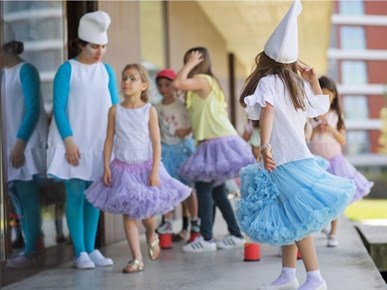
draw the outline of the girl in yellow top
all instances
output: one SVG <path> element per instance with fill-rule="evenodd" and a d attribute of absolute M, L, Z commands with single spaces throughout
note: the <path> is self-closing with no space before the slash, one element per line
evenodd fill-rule
<path fill-rule="evenodd" d="M 183 251 L 190 252 L 214 251 L 218 248 L 223 249 L 242 247 L 244 242 L 231 205 L 226 196 L 224 184 L 227 179 L 237 177 L 241 168 L 255 162 L 249 146 L 238 134 L 228 118 L 226 109 L 227 105 L 223 92 L 211 70 L 211 62 L 207 49 L 203 47 L 196 47 L 187 51 L 184 57 L 184 65 L 177 75 L 173 83 L 176 89 L 186 91 L 186 104 L 191 120 L 192 128 L 195 140 L 199 144 L 197 149 L 180 168 L 180 174 L 186 179 L 194 182 L 197 190 L 198 208 L 198 214 L 201 221 L 200 231 L 202 236 L 197 238 L 191 243 L 183 247 Z M 217 243 L 213 242 L 212 228 L 213 222 L 213 204 L 219 207 L 227 224 L 230 235 Z"/>

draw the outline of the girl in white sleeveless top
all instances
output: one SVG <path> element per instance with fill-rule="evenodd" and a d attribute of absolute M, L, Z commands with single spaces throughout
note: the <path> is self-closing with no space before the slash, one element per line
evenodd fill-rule
<path fill-rule="evenodd" d="M 104 172 L 102 178 L 91 185 L 86 194 L 86 198 L 95 206 L 107 212 L 124 215 L 124 226 L 132 258 L 123 269 L 123 273 L 132 273 L 142 271 L 144 267 L 140 246 L 137 219 L 141 219 L 146 231 L 149 259 L 154 260 L 158 259 L 160 252 L 159 241 L 155 231 L 155 220 L 153 216 L 163 214 L 171 210 L 191 194 L 191 189 L 169 175 L 161 162 L 161 153 L 160 132 L 156 110 L 148 102 L 147 92 L 149 85 L 149 78 L 145 68 L 137 64 L 129 64 L 123 69 L 122 76 L 121 89 L 125 99 L 122 103 L 111 107 L 108 114 L 108 128 L 104 148 Z M 112 152 L 114 152 L 115 159 L 110 163 Z"/>

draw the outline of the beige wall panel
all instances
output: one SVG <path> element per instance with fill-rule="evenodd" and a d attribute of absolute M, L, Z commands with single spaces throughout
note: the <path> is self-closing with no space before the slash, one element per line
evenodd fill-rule
<path fill-rule="evenodd" d="M 244 126 L 247 122 L 247 116 L 245 111 L 243 107 L 240 105 L 239 100 L 240 95 L 242 90 L 244 86 L 245 80 L 247 76 L 246 73 L 246 69 L 242 62 L 236 57 L 235 58 L 235 102 L 234 107 L 235 105 L 236 120 L 236 124 L 235 126 L 238 132 L 242 135 L 244 130 Z"/>
<path fill-rule="evenodd" d="M 140 40 L 140 22 L 139 3 L 136 1 L 98 1 L 98 9 L 105 11 L 111 16 L 111 25 L 108 32 L 109 38 L 108 50 L 103 60 L 112 65 L 116 72 L 117 76 L 119 75 L 126 64 L 134 62 L 140 62 L 141 53 Z"/>
<path fill-rule="evenodd" d="M 169 40 L 169 49 L 170 67 L 174 69 L 179 70 L 182 66 L 184 53 L 189 49 L 196 46 L 205 46 L 209 51 L 211 58 L 213 71 L 220 81 L 228 99 L 228 75 L 227 52 L 226 42 L 220 34 L 215 28 L 201 9 L 196 2 L 186 1 L 169 1 L 168 6 Z"/>
<path fill-rule="evenodd" d="M 120 82 L 120 75 L 122 70 L 127 63 L 140 62 L 140 36 L 139 7 L 138 2 L 120 1 L 99 1 L 98 5 L 98 9 L 105 11 L 110 15 L 112 21 L 109 30 L 109 39 L 108 50 L 103 61 L 112 65 L 116 73 L 118 86 Z M 123 228 L 122 216 L 105 213 L 104 215 L 105 235 L 105 241 L 107 245 L 111 244 L 118 241 L 124 240 L 125 236 Z"/>

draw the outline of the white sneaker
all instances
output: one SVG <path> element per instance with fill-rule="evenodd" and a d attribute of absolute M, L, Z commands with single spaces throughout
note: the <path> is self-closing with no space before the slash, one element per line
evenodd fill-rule
<path fill-rule="evenodd" d="M 215 242 L 205 241 L 203 237 L 199 236 L 192 242 L 182 247 L 183 252 L 189 252 L 193 253 L 204 252 L 211 252 L 216 251 L 216 244 Z"/>
<path fill-rule="evenodd" d="M 299 283 L 296 277 L 294 280 L 288 283 L 280 285 L 264 285 L 258 288 L 257 290 L 295 290 L 299 287 Z"/>
<path fill-rule="evenodd" d="M 227 236 L 223 239 L 219 241 L 217 241 L 217 248 L 220 249 L 226 249 L 243 248 L 245 243 L 245 241 L 242 237 L 240 238 L 232 235 L 228 235 L 230 236 Z"/>
<path fill-rule="evenodd" d="M 339 244 L 337 239 L 336 236 L 332 235 L 331 234 L 328 238 L 327 245 L 327 247 L 337 247 Z"/>
<path fill-rule="evenodd" d="M 95 250 L 89 254 L 89 257 L 94 264 L 96 265 L 94 266 L 101 267 L 112 266 L 113 264 L 113 260 L 109 258 L 104 257 L 100 252 L 99 250 Z"/>
<path fill-rule="evenodd" d="M 79 257 L 73 259 L 74 265 L 77 269 L 94 269 L 95 267 L 95 266 L 94 262 L 90 259 L 88 254 L 85 252 L 81 252 Z"/>

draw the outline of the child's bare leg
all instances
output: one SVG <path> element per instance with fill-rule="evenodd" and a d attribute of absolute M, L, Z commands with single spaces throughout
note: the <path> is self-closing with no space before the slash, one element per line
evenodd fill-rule
<path fill-rule="evenodd" d="M 301 255 L 307 274 L 307 278 L 304 284 L 300 286 L 299 290 L 312 290 L 316 289 L 325 283 L 322 277 L 320 272 L 319 267 L 317 256 L 314 245 L 313 237 L 310 235 L 297 242 L 296 243 Z"/>
<path fill-rule="evenodd" d="M 331 222 L 331 229 L 329 234 L 328 235 L 328 239 L 327 246 L 330 247 L 337 247 L 338 245 L 338 241 L 336 236 L 337 230 L 338 220 L 336 219 Z"/>
<path fill-rule="evenodd" d="M 173 211 L 171 211 L 167 213 L 163 216 L 165 216 L 165 220 L 167 221 L 171 221 L 173 218 Z"/>
<path fill-rule="evenodd" d="M 298 287 L 298 282 L 295 280 L 296 276 L 296 262 L 297 248 L 295 244 L 291 244 L 293 245 L 282 246 L 282 269 L 280 274 L 277 279 L 270 283 L 270 285 L 275 286 L 284 285 L 290 283 L 294 283 L 297 285 L 293 285 L 294 288 Z"/>
<path fill-rule="evenodd" d="M 185 203 L 186 203 L 189 214 L 189 215 L 191 218 L 191 220 L 197 220 L 198 218 L 198 203 L 196 193 L 197 192 L 193 191 L 190 196 L 186 199 Z"/>
<path fill-rule="evenodd" d="M 336 236 L 338 223 L 338 222 L 337 218 L 335 221 L 334 219 L 331 223 L 331 230 L 329 234 L 331 237 L 331 235 Z"/>
<path fill-rule="evenodd" d="M 155 232 L 155 218 L 153 217 L 148 217 L 150 218 L 143 219 L 142 222 L 146 230 L 146 238 L 148 246 L 148 253 L 151 260 L 156 260 L 159 256 L 161 251 L 159 245 L 156 233 Z"/>
<path fill-rule="evenodd" d="M 292 268 L 296 268 L 296 263 L 297 249 L 296 244 L 290 244 L 292 245 L 282 246 L 282 266 L 285 267 Z"/>
<path fill-rule="evenodd" d="M 128 243 L 132 256 L 132 258 L 137 260 L 142 263 L 143 261 L 142 255 L 141 252 L 140 243 L 139 232 L 136 220 L 125 215 L 124 214 L 123 219 L 124 229 Z"/>

